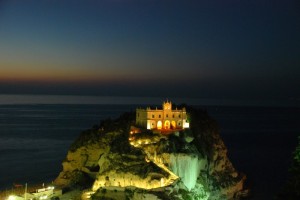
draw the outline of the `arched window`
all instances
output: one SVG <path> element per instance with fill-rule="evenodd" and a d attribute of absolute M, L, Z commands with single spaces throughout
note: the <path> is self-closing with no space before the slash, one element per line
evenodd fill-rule
<path fill-rule="evenodd" d="M 174 121 L 171 122 L 171 127 L 172 129 L 176 129 L 176 122 Z"/>
<path fill-rule="evenodd" d="M 164 128 L 166 129 L 170 129 L 170 121 L 168 120 L 167 119 L 164 123 Z"/>
<path fill-rule="evenodd" d="M 162 123 L 163 122 L 159 121 L 157 123 L 157 129 L 162 129 Z"/>

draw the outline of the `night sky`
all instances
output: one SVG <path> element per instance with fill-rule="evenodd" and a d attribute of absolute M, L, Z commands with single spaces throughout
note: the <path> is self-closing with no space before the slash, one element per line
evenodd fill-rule
<path fill-rule="evenodd" d="M 42 94 L 128 96 L 188 97 L 207 98 L 300 99 L 300 1 L 278 0 L 219 0 L 215 1 L 185 0 L 95 0 L 91 1 L 31 0 L 12 0 L 8 1 L 0 1 L 0 94 Z"/>

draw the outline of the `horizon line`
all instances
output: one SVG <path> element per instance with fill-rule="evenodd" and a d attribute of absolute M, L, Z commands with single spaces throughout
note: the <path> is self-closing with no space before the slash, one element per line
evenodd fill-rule
<path fill-rule="evenodd" d="M 133 96 L 111 96 L 107 95 L 103 96 L 95 95 L 76 95 L 44 94 L 0 94 L 0 105 L 7 105 L 50 104 L 65 104 L 74 105 L 79 104 L 86 105 L 88 104 L 97 105 L 159 105 L 167 99 L 173 103 L 178 105 L 185 104 L 195 106 L 247 106 L 270 107 L 300 107 L 300 99 L 257 99 L 241 99 L 237 98 L 233 99 L 227 98 L 211 98 L 189 97 L 175 97 Z"/>

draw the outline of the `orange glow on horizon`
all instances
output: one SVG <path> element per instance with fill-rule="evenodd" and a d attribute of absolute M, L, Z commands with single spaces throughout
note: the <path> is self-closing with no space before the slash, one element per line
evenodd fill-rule
<path fill-rule="evenodd" d="M 91 72 L 80 70 L 61 69 L 45 68 L 38 69 L 32 68 L 28 68 L 28 70 L 24 69 L 14 68 L 6 67 L 8 68 L 0 69 L 0 81 L 21 81 L 28 82 L 26 81 L 41 82 L 74 82 L 72 81 L 78 82 L 93 81 L 98 80 L 109 79 L 109 76 L 105 75 L 98 74 L 94 74 Z"/>
<path fill-rule="evenodd" d="M 148 83 L 155 81 L 156 83 L 161 82 L 177 80 L 175 75 L 166 77 L 164 73 L 150 72 L 146 70 L 142 67 L 140 69 L 136 70 L 118 67 L 108 67 L 100 66 L 92 68 L 90 66 L 84 67 L 75 65 L 71 66 L 69 65 L 65 66 L 61 64 L 55 65 L 48 63 L 28 63 L 0 62 L 0 82 L 5 83 L 5 82 L 20 83 L 77 83 L 81 84 L 102 83 L 121 83 L 125 82 L 134 84 L 143 82 Z"/>
<path fill-rule="evenodd" d="M 86 70 L 82 70 L 60 69 L 36 69 L 32 70 L 32 69 L 28 70 L 13 68 L 6 68 L 4 69 L 0 69 L 0 82 L 26 82 L 49 83 L 83 83 L 107 82 L 122 81 L 131 80 L 130 75 L 122 74 L 114 74 L 103 70 L 103 73 L 99 72 L 95 72 Z"/>

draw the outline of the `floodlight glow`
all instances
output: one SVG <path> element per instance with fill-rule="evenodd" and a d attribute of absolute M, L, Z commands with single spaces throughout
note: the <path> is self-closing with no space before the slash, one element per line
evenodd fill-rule
<path fill-rule="evenodd" d="M 11 195 L 8 197 L 8 200 L 15 200 L 17 198 L 15 196 Z"/>
<path fill-rule="evenodd" d="M 39 198 L 40 200 L 47 199 L 47 195 L 43 196 L 42 196 Z"/>

